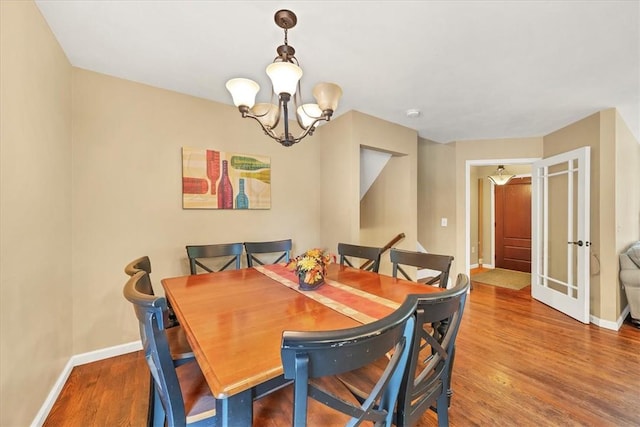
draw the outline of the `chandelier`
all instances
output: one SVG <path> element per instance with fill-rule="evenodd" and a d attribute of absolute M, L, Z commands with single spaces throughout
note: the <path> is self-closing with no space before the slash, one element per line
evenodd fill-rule
<path fill-rule="evenodd" d="M 226 86 L 231 95 L 243 118 L 252 118 L 260 124 L 266 135 L 277 141 L 284 146 L 288 147 L 300 141 L 307 136 L 312 134 L 320 122 L 329 121 L 337 106 L 343 90 L 337 85 L 332 83 L 320 83 L 315 86 L 312 92 L 317 103 L 302 104 L 300 92 L 300 82 L 303 72 L 295 55 L 295 49 L 288 44 L 288 30 L 294 27 L 298 21 L 295 14 L 288 10 L 280 10 L 275 13 L 274 19 L 277 25 L 284 30 L 284 44 L 279 46 L 276 51 L 278 55 L 266 69 L 272 85 L 271 99 L 269 103 L 255 103 L 255 98 L 260 88 L 258 84 L 252 80 L 244 78 L 235 78 L 227 81 Z M 303 131 L 295 138 L 289 131 L 289 101 L 293 101 L 297 122 Z M 274 130 L 282 117 L 284 132 L 278 135 Z M 278 98 L 277 105 L 273 103 L 274 95 Z"/>
<path fill-rule="evenodd" d="M 488 176 L 489 180 L 490 180 L 496 185 L 504 185 L 508 183 L 515 175 L 508 173 L 503 165 L 499 165 L 493 175 Z"/>

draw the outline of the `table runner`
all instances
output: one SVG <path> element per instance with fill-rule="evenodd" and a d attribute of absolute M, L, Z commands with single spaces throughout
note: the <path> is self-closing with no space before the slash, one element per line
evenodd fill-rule
<path fill-rule="evenodd" d="M 397 302 L 389 300 L 349 286 L 336 281 L 325 278 L 325 284 L 316 290 L 308 291 L 303 291 L 299 289 L 298 277 L 295 272 L 287 269 L 285 263 L 253 267 L 258 271 L 272 279 L 336 311 L 364 324 L 372 322 L 388 315 L 400 306 Z"/>

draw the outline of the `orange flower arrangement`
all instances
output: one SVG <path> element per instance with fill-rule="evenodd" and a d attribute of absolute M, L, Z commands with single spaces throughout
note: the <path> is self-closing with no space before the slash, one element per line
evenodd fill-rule
<path fill-rule="evenodd" d="M 303 254 L 292 259 L 288 262 L 287 267 L 290 270 L 295 270 L 297 274 L 306 284 L 311 285 L 322 282 L 325 275 L 327 266 L 331 263 L 332 259 L 335 263 L 335 255 L 330 254 L 321 249 L 315 248 L 307 251 Z"/>

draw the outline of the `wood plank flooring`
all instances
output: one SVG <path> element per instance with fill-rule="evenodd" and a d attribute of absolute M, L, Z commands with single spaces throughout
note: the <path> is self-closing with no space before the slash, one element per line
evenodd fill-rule
<path fill-rule="evenodd" d="M 469 297 L 458 338 L 453 380 L 454 393 L 450 413 L 450 426 L 640 426 L 640 330 L 626 322 L 618 332 L 582 324 L 530 298 L 530 286 L 518 291 L 476 283 Z M 148 373 L 142 353 L 137 352 L 74 368 L 44 426 L 145 426 L 147 408 Z M 291 426 L 289 411 L 272 411 L 278 419 L 256 418 L 255 426 Z M 429 412 L 423 416 L 420 426 L 437 426 L 435 415 Z"/>

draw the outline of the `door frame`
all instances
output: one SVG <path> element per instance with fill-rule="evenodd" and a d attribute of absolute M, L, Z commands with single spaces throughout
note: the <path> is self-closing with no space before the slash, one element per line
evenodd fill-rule
<path fill-rule="evenodd" d="M 502 164 L 530 164 L 541 159 L 541 157 L 533 158 L 498 158 L 488 159 L 466 160 L 465 163 L 465 256 L 466 260 L 465 269 L 466 274 L 470 277 L 471 241 L 470 243 L 471 217 L 471 166 L 492 166 Z M 491 254 L 492 260 L 495 254 L 494 250 L 495 242 L 492 236 L 492 249 Z M 536 231 L 532 229 L 532 238 Z M 492 266 L 496 264 L 492 261 Z M 493 215 L 491 220 L 494 220 Z"/>

